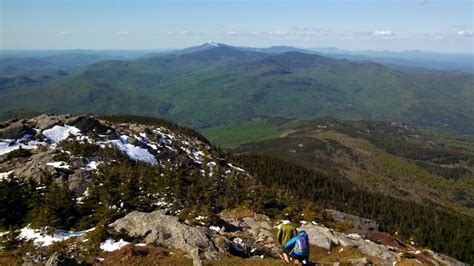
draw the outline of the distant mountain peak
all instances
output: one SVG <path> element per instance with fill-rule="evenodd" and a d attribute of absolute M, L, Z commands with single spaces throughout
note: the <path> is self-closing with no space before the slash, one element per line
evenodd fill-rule
<path fill-rule="evenodd" d="M 212 41 L 207 41 L 202 43 L 198 46 L 203 47 L 217 47 L 226 46 L 225 44 L 219 43 Z"/>
<path fill-rule="evenodd" d="M 202 51 L 210 49 L 218 48 L 229 47 L 229 46 L 225 44 L 219 43 L 212 41 L 206 41 L 197 46 L 195 46 L 183 49 L 176 52 L 178 54 L 187 54 L 195 52 Z"/>

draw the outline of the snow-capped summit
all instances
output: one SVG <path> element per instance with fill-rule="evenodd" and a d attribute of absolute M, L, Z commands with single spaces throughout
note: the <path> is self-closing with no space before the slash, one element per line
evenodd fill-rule
<path fill-rule="evenodd" d="M 195 46 L 187 48 L 180 50 L 177 51 L 176 54 L 187 54 L 196 52 L 203 51 L 210 49 L 226 47 L 230 47 L 227 45 L 222 43 L 218 43 L 213 41 L 208 41 L 201 43 L 197 46 Z"/>
<path fill-rule="evenodd" d="M 202 43 L 198 46 L 211 47 L 218 47 L 224 45 L 213 41 L 207 41 Z"/>

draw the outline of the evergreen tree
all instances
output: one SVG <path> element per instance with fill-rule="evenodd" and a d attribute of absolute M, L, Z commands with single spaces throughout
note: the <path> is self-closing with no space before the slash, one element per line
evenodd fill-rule
<path fill-rule="evenodd" d="M 68 189 L 67 187 L 62 187 L 53 182 L 47 187 L 47 190 L 42 199 L 43 204 L 40 209 L 39 213 L 34 222 L 33 226 L 37 227 L 44 226 L 49 226 L 57 228 L 65 229 L 69 229 L 70 227 L 75 221 L 77 213 L 76 211 L 75 204 L 72 193 Z"/>
<path fill-rule="evenodd" d="M 27 210 L 24 197 L 25 197 L 24 190 L 20 184 L 19 180 L 11 175 L 10 178 L 5 178 L 0 181 L 0 227 L 5 229 L 11 226 L 20 226 L 24 221 Z"/>

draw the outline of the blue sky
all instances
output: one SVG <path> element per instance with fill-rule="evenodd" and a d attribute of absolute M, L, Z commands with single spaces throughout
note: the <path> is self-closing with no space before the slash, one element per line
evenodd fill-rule
<path fill-rule="evenodd" d="M 308 48 L 331 47 L 353 50 L 427 50 L 449 52 L 474 52 L 473 9 L 474 0 L 250 0 L 47 0 L 0 0 L 0 49 L 149 49 L 189 47 L 210 40 L 235 45 L 261 47 L 276 45 L 289 45 Z"/>

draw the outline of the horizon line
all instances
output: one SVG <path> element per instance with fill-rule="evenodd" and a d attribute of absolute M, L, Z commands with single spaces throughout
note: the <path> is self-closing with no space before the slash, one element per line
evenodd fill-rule
<path fill-rule="evenodd" d="M 338 50 L 342 52 L 390 52 L 395 53 L 418 52 L 432 53 L 451 54 L 467 54 L 474 55 L 474 51 L 467 51 L 457 52 L 451 51 L 429 50 L 412 49 L 406 50 L 386 50 L 388 49 L 381 50 L 369 49 L 361 50 L 343 49 L 336 47 L 332 46 L 326 47 L 303 47 L 288 45 L 281 44 L 277 44 L 269 46 L 261 46 L 263 47 L 240 45 L 231 45 L 223 43 L 215 42 L 213 43 L 221 44 L 232 47 L 243 48 L 248 48 L 263 49 L 275 47 L 289 47 L 299 49 L 305 49 L 309 51 L 313 49 L 333 49 Z M 23 49 L 4 49 L 0 48 L 0 52 L 35 52 L 58 51 L 169 51 L 180 50 L 194 47 L 198 47 L 209 42 L 202 42 L 196 45 L 179 48 L 174 48 L 170 47 L 166 48 L 60 48 L 56 49 L 52 48 L 45 48 Z"/>

